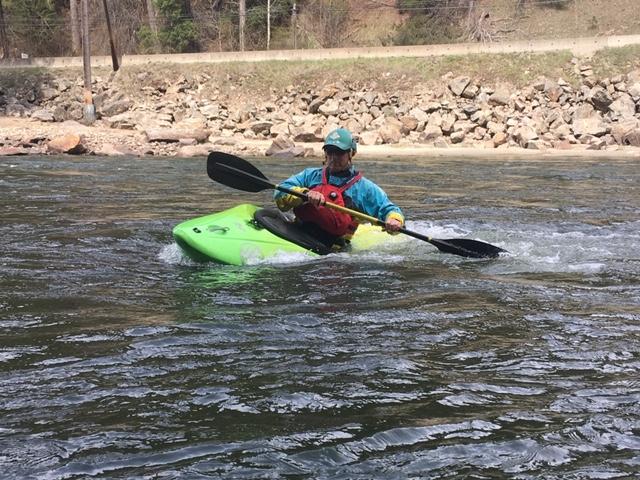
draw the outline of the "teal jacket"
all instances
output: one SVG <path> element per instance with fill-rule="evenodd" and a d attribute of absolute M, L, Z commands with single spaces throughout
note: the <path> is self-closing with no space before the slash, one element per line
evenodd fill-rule
<path fill-rule="evenodd" d="M 404 217 L 400 208 L 390 201 L 387 195 L 378 185 L 364 177 L 363 177 L 343 193 L 346 207 L 377 218 L 382 221 L 386 221 L 389 217 L 398 219 L 403 222 Z M 312 188 L 322 184 L 322 168 L 308 168 L 279 184 L 290 189 L 295 187 Z M 328 179 L 329 183 L 338 187 L 346 183 L 358 173 L 351 167 L 349 175 L 345 176 L 330 175 Z M 287 194 L 276 190 L 273 197 L 279 205 Z"/>

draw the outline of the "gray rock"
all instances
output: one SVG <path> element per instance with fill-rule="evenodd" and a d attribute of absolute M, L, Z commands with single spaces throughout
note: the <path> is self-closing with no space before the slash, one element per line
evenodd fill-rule
<path fill-rule="evenodd" d="M 635 113 L 636 107 L 635 103 L 631 97 L 631 96 L 625 93 L 621 93 L 618 99 L 617 99 L 609 106 L 609 110 L 616 118 L 621 119 L 628 119 L 633 117 Z"/>
<path fill-rule="evenodd" d="M 318 111 L 324 115 L 327 116 L 333 115 L 337 115 L 340 111 L 340 104 L 338 100 L 334 99 L 329 99 L 319 107 Z"/>
<path fill-rule="evenodd" d="M 438 126 L 432 125 L 427 125 L 424 130 L 419 137 L 419 142 L 424 143 L 430 143 L 443 136 L 443 132 Z"/>
<path fill-rule="evenodd" d="M 457 96 L 462 96 L 464 91 L 470 83 L 471 79 L 467 76 L 460 76 L 451 80 L 448 85 L 449 89 Z"/>
<path fill-rule="evenodd" d="M 37 120 L 44 122 L 54 122 L 55 120 L 54 116 L 52 112 L 46 109 L 39 109 L 41 110 L 36 110 L 32 112 L 31 117 L 32 119 Z"/>
<path fill-rule="evenodd" d="M 587 98 L 587 100 L 591 102 L 596 109 L 606 113 L 609 109 L 609 107 L 613 101 L 613 99 L 607 90 L 606 90 L 601 87 L 594 87 L 590 92 Z"/>
<path fill-rule="evenodd" d="M 99 112 L 104 116 L 108 117 L 120 114 L 125 112 L 129 110 L 133 105 L 133 101 L 127 99 L 105 102 Z"/>

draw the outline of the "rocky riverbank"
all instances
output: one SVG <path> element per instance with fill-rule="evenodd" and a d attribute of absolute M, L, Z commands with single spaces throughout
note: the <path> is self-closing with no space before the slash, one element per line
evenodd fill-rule
<path fill-rule="evenodd" d="M 470 151 L 493 155 L 505 152 L 534 152 L 541 155 L 557 152 L 569 155 L 581 152 L 635 153 L 640 145 L 640 69 L 608 78 L 597 78 L 590 67 L 575 60 L 573 77 L 568 80 L 541 77 L 521 89 L 506 84 L 487 85 L 468 77 L 447 73 L 437 83 L 423 84 L 407 81 L 405 87 L 383 88 L 375 78 L 367 82 L 327 81 L 315 88 L 306 86 L 285 86 L 258 93 L 243 87 L 243 78 L 231 78 L 223 90 L 208 73 L 154 75 L 143 71 L 127 75 L 120 73 L 94 78 L 93 91 L 98 120 L 91 126 L 83 125 L 82 83 L 81 78 L 49 75 L 0 86 L 0 155 L 55 153 L 117 155 L 201 156 L 212 150 L 222 150 L 250 155 L 307 156 L 320 155 L 322 138 L 336 126 L 345 126 L 358 135 L 362 152 L 398 155 L 420 152 Z"/>

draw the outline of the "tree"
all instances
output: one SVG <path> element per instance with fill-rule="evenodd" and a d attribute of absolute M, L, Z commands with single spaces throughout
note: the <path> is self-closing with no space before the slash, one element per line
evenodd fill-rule
<path fill-rule="evenodd" d="M 2 5 L 2 0 L 0 0 L 0 58 L 4 58 L 9 56 L 9 47 L 8 40 L 5 27 L 4 12 L 3 3 Z"/>
<path fill-rule="evenodd" d="M 76 55 L 80 50 L 81 45 L 80 30 L 80 17 L 79 15 L 78 0 L 70 0 L 70 11 L 71 29 L 72 51 Z"/>
<path fill-rule="evenodd" d="M 7 10 L 5 14 L 11 19 L 10 28 L 7 34 L 11 37 L 12 43 L 19 51 L 27 53 L 32 56 L 58 54 L 63 53 L 65 42 L 60 41 L 67 35 L 63 23 L 59 20 L 60 12 L 63 8 L 63 4 L 52 0 L 10 0 L 5 3 Z"/>
<path fill-rule="evenodd" d="M 156 45 L 156 37 L 164 52 L 183 52 L 196 51 L 197 47 L 197 32 L 193 20 L 187 11 L 191 8 L 182 0 L 147 0 L 152 2 L 152 8 L 149 12 L 156 11 L 158 16 L 157 37 L 152 30 L 153 26 L 145 26 L 141 27 L 138 33 L 142 48 L 146 50 L 153 50 Z M 152 23 L 150 14 L 150 25 Z"/>
<path fill-rule="evenodd" d="M 239 41 L 240 51 L 245 51 L 245 34 L 246 12 L 246 0 L 239 0 Z"/>

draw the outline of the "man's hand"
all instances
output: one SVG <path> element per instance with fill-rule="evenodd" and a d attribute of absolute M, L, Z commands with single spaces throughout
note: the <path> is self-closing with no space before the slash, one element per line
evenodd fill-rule
<path fill-rule="evenodd" d="M 396 218 L 389 218 L 385 223 L 385 230 L 390 233 L 397 232 L 401 229 L 403 225 L 401 221 Z"/>
<path fill-rule="evenodd" d="M 325 204 L 326 202 L 325 198 L 323 194 L 317 191 L 309 191 L 307 194 L 307 201 L 313 205 L 316 206 L 320 206 Z"/>

